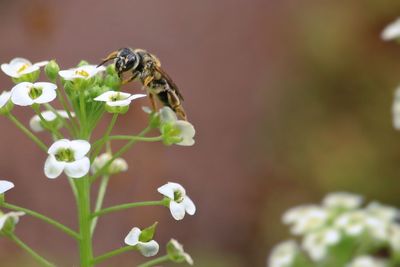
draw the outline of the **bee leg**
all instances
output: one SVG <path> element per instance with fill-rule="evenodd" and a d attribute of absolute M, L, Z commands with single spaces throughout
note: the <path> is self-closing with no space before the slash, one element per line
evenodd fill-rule
<path fill-rule="evenodd" d="M 157 110 L 157 105 L 153 94 L 151 93 L 148 94 L 151 104 L 152 108 L 152 109 L 155 113 Z"/>
<path fill-rule="evenodd" d="M 134 73 L 132 76 L 126 79 L 121 82 L 122 84 L 123 85 L 124 85 L 136 79 L 138 75 L 137 73 Z M 120 77 L 121 79 L 121 76 Z"/>
<path fill-rule="evenodd" d="M 154 77 L 153 76 L 150 76 L 146 77 L 143 83 L 144 86 L 147 87 L 149 83 L 153 81 L 154 79 Z"/>
<path fill-rule="evenodd" d="M 183 119 L 183 120 L 187 121 L 187 117 L 185 112 L 181 104 L 181 102 L 175 91 L 171 90 L 168 90 L 167 93 L 168 98 L 168 102 L 171 107 L 177 115 L 179 119 Z"/>

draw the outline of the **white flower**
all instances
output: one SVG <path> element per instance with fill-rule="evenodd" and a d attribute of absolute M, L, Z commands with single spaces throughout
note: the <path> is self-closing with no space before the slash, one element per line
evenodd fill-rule
<path fill-rule="evenodd" d="M 33 64 L 28 60 L 23 58 L 15 58 L 10 61 L 10 63 L 6 63 L 1 65 L 1 69 L 5 74 L 14 78 L 19 78 L 23 75 L 31 73 L 36 71 L 40 69 L 40 67 L 47 65 L 48 61 L 43 61 Z"/>
<path fill-rule="evenodd" d="M 192 258 L 189 254 L 184 251 L 183 247 L 184 246 L 177 241 L 178 240 L 172 239 L 168 242 L 167 247 L 167 251 L 168 255 L 172 261 L 179 262 L 185 262 L 191 265 L 194 263 Z"/>
<path fill-rule="evenodd" d="M 85 79 L 89 79 L 91 78 L 100 72 L 104 71 L 105 67 L 102 66 L 98 67 L 94 65 L 85 65 L 80 67 L 67 70 L 63 70 L 59 71 L 59 74 L 63 79 L 68 80 L 73 80 L 78 78 Z"/>
<path fill-rule="evenodd" d="M 125 238 L 124 242 L 128 245 L 131 246 L 137 246 L 137 247 L 142 254 L 142 255 L 146 257 L 150 257 L 155 255 L 158 253 L 159 247 L 158 243 L 154 240 L 151 240 L 147 242 L 141 242 L 139 239 L 142 231 L 138 228 L 134 227 L 128 234 Z"/>
<path fill-rule="evenodd" d="M 147 96 L 144 94 L 136 94 L 130 95 L 132 94 L 122 92 L 114 91 L 108 91 L 98 96 L 93 100 L 98 101 L 106 102 L 106 106 L 107 105 L 111 107 L 122 107 L 130 105 L 131 101 L 140 98 Z"/>
<path fill-rule="evenodd" d="M 392 249 L 396 252 L 400 252 L 400 225 L 396 223 L 394 223 L 389 226 L 389 236 L 388 234 L 389 243 Z"/>
<path fill-rule="evenodd" d="M 335 208 L 354 209 L 360 207 L 362 203 L 363 199 L 361 196 L 354 194 L 343 192 L 334 192 L 336 193 L 331 193 L 326 196 L 323 200 L 323 206 L 330 208 Z"/>
<path fill-rule="evenodd" d="M 291 232 L 296 235 L 303 234 L 320 228 L 325 225 L 329 217 L 329 213 L 325 209 L 315 205 L 306 205 L 297 207 L 291 209 L 286 212 L 283 217 L 283 222 L 286 224 L 292 224 Z"/>
<path fill-rule="evenodd" d="M 366 207 L 366 211 L 373 216 L 387 222 L 391 222 L 400 217 L 400 212 L 397 208 L 385 205 L 383 205 L 378 202 L 372 202 Z"/>
<path fill-rule="evenodd" d="M 13 221 L 13 225 L 14 224 L 18 223 L 19 219 L 19 217 L 25 215 L 25 213 L 23 212 L 9 212 L 5 214 L 2 214 L 0 211 L 0 230 L 2 230 L 4 226 L 7 221 L 7 220 L 11 219 Z"/>
<path fill-rule="evenodd" d="M 11 182 L 6 180 L 0 180 L 0 194 L 4 194 L 7 191 L 13 188 L 14 186 L 15 185 Z"/>
<path fill-rule="evenodd" d="M 381 38 L 386 41 L 397 39 L 400 37 L 400 18 L 399 18 L 393 22 L 387 26 L 386 26 L 381 35 Z"/>
<path fill-rule="evenodd" d="M 375 258 L 374 257 L 365 255 L 366 256 L 360 256 L 356 258 L 349 264 L 345 267 L 386 267 L 386 263 L 384 260 Z"/>
<path fill-rule="evenodd" d="M 319 261 L 323 260 L 326 256 L 328 247 L 338 243 L 341 238 L 340 233 L 338 230 L 331 228 L 326 228 L 328 229 L 323 229 L 315 232 L 309 233 L 305 236 L 302 243 L 302 247 L 307 251 L 311 258 L 315 261 Z"/>
<path fill-rule="evenodd" d="M 55 99 L 57 95 L 56 91 L 57 87 L 54 83 L 42 82 L 33 83 L 27 82 L 23 82 L 16 85 L 12 88 L 11 95 L 11 101 L 15 104 L 21 106 L 26 106 L 34 104 L 41 104 L 50 102 Z"/>
<path fill-rule="evenodd" d="M 40 118 L 38 115 L 34 115 L 31 119 L 29 123 L 31 129 L 35 132 L 39 132 L 44 130 L 41 119 Z M 41 113 L 42 117 L 46 120 L 45 121 L 50 123 L 55 121 L 58 117 L 57 116 L 53 111 L 49 110 Z M 61 117 L 67 119 L 69 118 L 67 112 L 64 110 L 56 110 L 57 114 Z M 71 111 L 71 116 L 75 116 L 76 115 L 72 112 Z"/>
<path fill-rule="evenodd" d="M 45 163 L 44 170 L 46 176 L 51 179 L 56 178 L 64 171 L 67 176 L 74 178 L 79 178 L 85 176 L 88 172 L 90 168 L 90 163 L 89 158 L 85 156 L 89 151 L 91 146 L 87 141 L 83 140 L 73 140 L 61 139 L 52 144 L 48 150 L 49 155 Z"/>
<path fill-rule="evenodd" d="M 393 127 L 398 130 L 400 130 L 400 85 L 396 90 L 394 96 L 393 104 L 392 105 L 392 113 Z"/>
<path fill-rule="evenodd" d="M 126 171 L 128 170 L 128 165 L 126 161 L 122 158 L 117 158 L 109 165 L 108 169 L 108 173 L 110 174 L 114 174 Z M 104 153 L 99 156 L 95 158 L 92 164 L 91 169 L 91 173 L 95 173 L 101 169 L 102 169 L 105 164 L 112 158 L 112 155 L 108 153 Z"/>
<path fill-rule="evenodd" d="M 9 91 L 3 91 L 0 96 L 0 109 L 2 108 L 7 104 L 11 97 L 11 92 Z"/>
<path fill-rule="evenodd" d="M 195 134 L 195 129 L 192 124 L 187 121 L 182 120 L 178 120 L 176 115 L 175 113 L 171 108 L 167 107 L 164 107 L 159 111 L 161 124 L 170 124 L 173 128 L 173 129 L 178 131 L 178 135 L 176 137 L 180 138 L 181 140 L 180 142 L 176 143 L 177 145 L 186 146 L 190 146 L 194 145 L 195 142 L 193 138 L 194 138 Z M 162 129 L 161 127 L 163 135 L 163 128 Z"/>
<path fill-rule="evenodd" d="M 290 241 L 285 241 L 275 246 L 272 251 L 269 257 L 268 262 L 268 267 L 290 267 L 291 265 L 294 261 L 296 256 L 299 252 L 299 248 L 297 244 L 294 240 L 288 240 Z"/>
<path fill-rule="evenodd" d="M 184 188 L 178 183 L 168 182 L 168 183 L 158 188 L 158 192 L 170 199 L 169 208 L 172 215 L 175 220 L 182 220 L 187 212 L 190 215 L 194 215 L 196 211 L 196 208 L 192 200 L 187 196 Z"/>

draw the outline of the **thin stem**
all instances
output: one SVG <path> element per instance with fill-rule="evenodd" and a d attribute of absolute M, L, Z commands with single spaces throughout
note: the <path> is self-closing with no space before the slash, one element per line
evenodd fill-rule
<path fill-rule="evenodd" d="M 96 179 L 98 177 L 104 174 L 104 173 L 116 158 L 120 157 L 123 154 L 134 144 L 138 141 L 136 139 L 132 139 L 134 140 L 131 140 L 118 151 L 114 154 L 112 158 L 101 168 L 94 174 L 90 177 L 90 182 L 94 182 Z M 146 127 L 139 135 L 139 136 L 143 136 L 144 135 L 149 131 L 152 129 L 150 127 Z"/>
<path fill-rule="evenodd" d="M 113 114 L 113 116 L 109 125 L 104 135 L 100 141 L 95 151 L 92 156 L 92 161 L 97 157 L 104 145 L 108 140 L 110 134 L 117 120 L 118 116 L 118 114 Z"/>
<path fill-rule="evenodd" d="M 1 206 L 8 209 L 25 212 L 25 213 L 43 221 L 55 227 L 76 239 L 80 238 L 79 234 L 63 224 L 56 221 L 55 220 L 48 217 L 37 212 L 21 207 L 11 204 L 7 203 L 3 203 Z"/>
<path fill-rule="evenodd" d="M 95 207 L 95 211 L 93 212 L 97 212 L 100 211 L 102 206 L 109 180 L 110 176 L 106 175 L 105 174 L 102 178 L 100 185 L 96 202 Z M 93 235 L 95 229 L 97 224 L 98 218 L 99 217 L 94 217 L 91 223 L 91 235 Z"/>
<path fill-rule="evenodd" d="M 166 262 L 170 260 L 168 255 L 164 255 L 164 256 L 159 257 L 151 260 L 139 265 L 138 267 L 149 267 L 154 266 L 158 264 Z"/>
<path fill-rule="evenodd" d="M 34 142 L 45 152 L 47 153 L 48 148 L 47 147 L 41 140 L 28 129 L 15 117 L 10 113 L 6 116 L 24 133 Z"/>
<path fill-rule="evenodd" d="M 72 126 L 73 130 L 73 131 L 76 135 L 78 131 L 78 127 L 74 117 L 72 115 L 70 111 L 69 107 L 68 107 L 66 102 L 61 91 L 59 90 L 57 90 L 57 96 L 59 100 L 62 105 L 64 110 L 66 111 Z"/>
<path fill-rule="evenodd" d="M 42 113 L 39 108 L 38 106 L 33 105 L 32 107 L 37 115 L 38 115 L 41 121 L 45 127 L 46 128 L 52 132 L 57 138 L 62 138 L 62 136 L 60 132 L 56 128 L 52 127 L 48 121 L 43 117 Z"/>
<path fill-rule="evenodd" d="M 137 250 L 137 247 L 135 246 L 125 246 L 120 248 L 119 248 L 101 255 L 95 258 L 92 262 L 95 265 L 100 263 L 105 260 L 117 255 L 121 254 L 125 252 L 133 250 Z"/>
<path fill-rule="evenodd" d="M 15 235 L 16 234 L 11 233 L 7 235 L 9 236 L 8 237 L 29 254 L 44 266 L 53 267 L 57 266 L 56 265 L 51 263 L 45 259 L 32 249 Z"/>
<path fill-rule="evenodd" d="M 58 111 L 48 103 L 45 103 L 44 105 L 47 109 L 55 114 L 57 118 L 61 120 L 63 125 L 67 128 L 68 132 L 72 135 L 73 134 L 73 130 L 68 122 L 64 117 L 60 115 Z"/>
<path fill-rule="evenodd" d="M 152 142 L 161 141 L 163 138 L 163 136 L 149 137 L 136 136 L 122 135 L 115 135 L 109 137 L 109 140 L 132 140 L 146 142 Z"/>
<path fill-rule="evenodd" d="M 80 116 L 81 122 L 80 120 L 81 126 L 81 135 L 85 135 L 84 128 L 86 128 L 82 126 L 86 125 L 86 110 L 84 98 L 84 92 L 82 91 L 80 92 L 79 93 L 79 98 L 80 112 Z"/>
<path fill-rule="evenodd" d="M 96 217 L 104 215 L 110 213 L 122 210 L 136 207 L 151 206 L 164 206 L 166 205 L 166 201 L 162 200 L 158 201 L 153 201 L 137 202 L 127 203 L 114 206 L 103 209 L 96 212 L 92 214 L 92 217 Z"/>

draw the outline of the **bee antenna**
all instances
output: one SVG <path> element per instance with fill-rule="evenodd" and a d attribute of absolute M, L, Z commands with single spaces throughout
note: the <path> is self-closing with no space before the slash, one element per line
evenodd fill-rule
<path fill-rule="evenodd" d="M 114 59 L 118 57 L 118 51 L 115 51 L 111 53 L 104 59 L 103 60 L 100 64 L 97 65 L 97 67 L 99 67 L 103 65 L 109 61 Z"/>

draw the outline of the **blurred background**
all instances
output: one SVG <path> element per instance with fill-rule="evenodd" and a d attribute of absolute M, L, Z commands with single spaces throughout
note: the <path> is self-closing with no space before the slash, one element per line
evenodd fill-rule
<path fill-rule="evenodd" d="M 94 1 L 0 0 L 0 62 L 8 62 L 16 56 L 25 57 L 34 62 L 56 58 L 63 69 L 75 66 L 82 58 L 96 64 L 110 52 L 124 46 L 146 49 L 159 57 L 165 69 L 179 86 L 185 98 L 184 106 L 197 131 L 195 147 L 166 147 L 158 143 L 136 145 L 126 156 L 130 171 L 112 178 L 104 206 L 133 201 L 160 199 L 156 188 L 168 181 L 180 182 L 197 205 L 197 214 L 176 223 L 165 208 L 139 208 L 104 216 L 97 228 L 94 242 L 96 255 L 120 247 L 125 236 L 133 226 L 145 227 L 157 220 L 159 224 L 156 238 L 162 247 L 172 236 L 182 242 L 199 267 L 231 267 L 264 266 L 271 247 L 288 236 L 288 231 L 280 222 L 281 215 L 288 208 L 300 204 L 319 201 L 328 191 L 347 191 L 362 194 L 369 200 L 373 199 L 400 207 L 400 135 L 391 126 L 391 106 L 394 88 L 400 83 L 400 47 L 394 43 L 384 43 L 380 38 L 380 31 L 400 14 L 400 2 L 395 0 L 322 1 L 318 0 L 184 1 Z M 36 210 L 76 228 L 75 205 L 66 177 L 49 181 L 43 174 L 43 166 L 46 156 L 3 116 L 0 125 L 0 177 L 14 181 L 16 188 L 6 195 L 9 202 Z M 30 245 L 61 266 L 77 266 L 77 252 L 74 241 L 36 219 L 25 216 L 17 226 L 17 234 Z M 146 125 L 147 119 L 139 106 L 148 104 L 147 99 L 134 104 L 114 129 L 115 133 L 136 133 Z M 33 260 L 8 240 L 0 239 L 1 266 L 35 266 Z M 106 262 L 100 266 L 135 266 L 145 259 L 136 253 L 128 253 Z M 26 124 L 33 114 L 29 108 L 16 107 L 13 112 Z M 9 90 L 13 85 L 6 75 L 0 75 L 1 90 Z M 125 86 L 124 91 L 140 92 L 140 84 L 133 83 Z M 100 128 L 104 128 L 111 117 L 107 116 Z M 41 138 L 51 143 L 49 136 L 41 134 Z"/>

